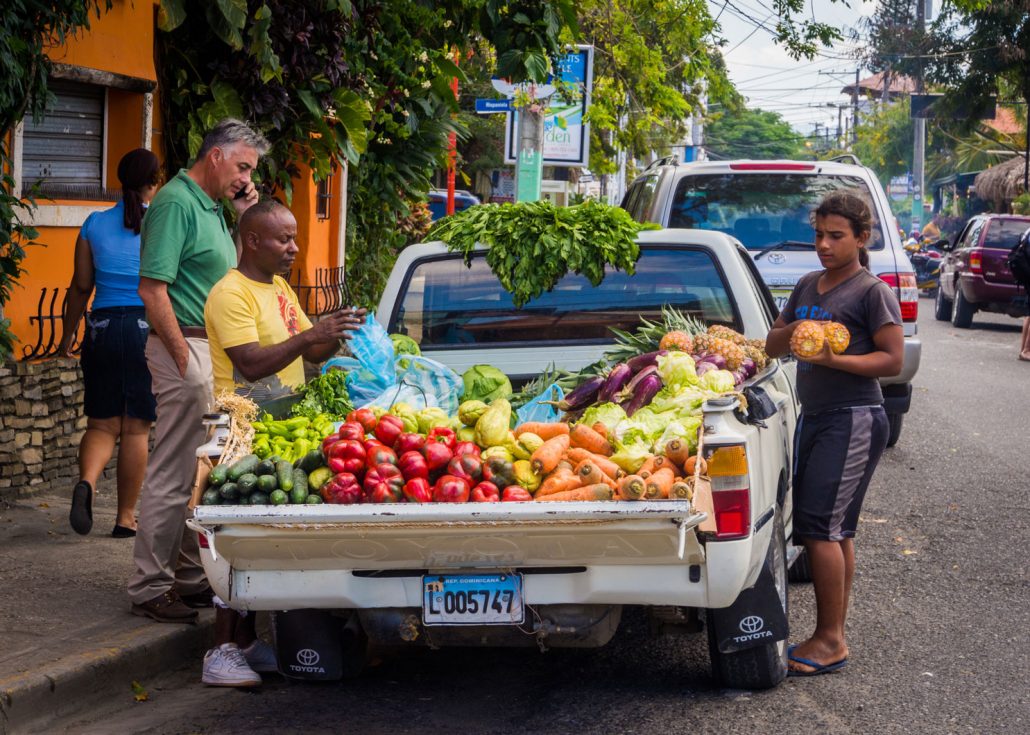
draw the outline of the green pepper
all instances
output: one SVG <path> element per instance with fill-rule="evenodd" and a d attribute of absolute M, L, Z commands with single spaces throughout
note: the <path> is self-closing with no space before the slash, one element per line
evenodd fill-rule
<path fill-rule="evenodd" d="M 291 431 L 294 431 L 298 429 L 307 428 L 311 422 L 309 418 L 301 416 L 289 419 L 284 422 L 287 429 Z"/>
<path fill-rule="evenodd" d="M 290 432 L 285 425 L 280 422 L 272 422 L 266 424 L 267 431 L 270 435 L 289 438 Z"/>
<path fill-rule="evenodd" d="M 264 423 L 260 421 L 253 421 L 250 426 L 254 429 L 255 433 L 266 433 L 266 428 Z"/>
<path fill-rule="evenodd" d="M 291 436 L 295 441 L 298 439 L 306 439 L 310 437 L 310 430 L 306 428 L 301 428 L 291 432 Z"/>
<path fill-rule="evenodd" d="M 311 443 L 305 438 L 301 438 L 294 441 L 292 448 L 294 460 L 305 455 L 311 448 Z"/>

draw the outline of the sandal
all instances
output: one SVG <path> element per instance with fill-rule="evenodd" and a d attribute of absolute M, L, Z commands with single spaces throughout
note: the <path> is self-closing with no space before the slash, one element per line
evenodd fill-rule
<path fill-rule="evenodd" d="M 74 531 L 81 535 L 86 535 L 90 533 L 93 523 L 92 503 L 93 497 L 92 485 L 81 479 L 74 487 L 69 518 L 70 525 Z"/>
<path fill-rule="evenodd" d="M 135 537 L 137 533 L 136 529 L 130 528 L 116 523 L 111 533 L 112 538 L 128 538 Z"/>

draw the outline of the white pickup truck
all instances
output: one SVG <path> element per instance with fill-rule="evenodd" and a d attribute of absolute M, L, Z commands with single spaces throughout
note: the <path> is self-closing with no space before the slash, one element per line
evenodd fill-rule
<path fill-rule="evenodd" d="M 199 506 L 188 523 L 201 537 L 203 563 L 214 590 L 233 607 L 244 610 L 331 611 L 304 618 L 302 640 L 285 656 L 280 644 L 280 668 L 286 675 L 320 677 L 327 661 L 341 660 L 353 672 L 371 645 L 602 646 L 613 637 L 625 606 L 642 606 L 661 633 L 707 631 L 714 675 L 727 687 L 764 688 L 776 685 L 786 674 L 787 565 L 797 554 L 790 540 L 791 443 L 797 415 L 791 364 L 774 361 L 746 383 L 747 410 L 734 398 L 721 398 L 704 404 L 704 446 L 712 482 L 715 531 L 698 529 L 707 516 L 685 501 L 263 506 Z M 517 311 L 479 255 L 467 266 L 439 242 L 413 246 L 401 253 L 377 312 L 386 329 L 414 337 L 426 355 L 461 371 L 472 364 L 491 363 L 520 378 L 537 374 L 551 363 L 577 369 L 593 361 L 613 342 L 608 326 L 632 328 L 641 317 L 658 319 L 665 304 L 708 322 L 727 324 L 751 338 L 763 338 L 775 317 L 772 299 L 747 252 L 724 234 L 691 230 L 657 230 L 640 234 L 641 256 L 635 275 L 613 272 L 595 289 L 582 277 L 569 275 L 552 291 Z"/>

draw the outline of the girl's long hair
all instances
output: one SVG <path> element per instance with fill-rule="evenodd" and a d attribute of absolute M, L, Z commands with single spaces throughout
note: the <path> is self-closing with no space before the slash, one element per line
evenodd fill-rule
<path fill-rule="evenodd" d="M 142 193 L 145 188 L 159 183 L 160 164 L 155 154 L 145 148 L 138 148 L 124 155 L 118 165 L 117 174 L 123 190 L 122 197 L 124 204 L 124 226 L 136 234 L 140 233 L 142 219 L 145 211 Z"/>
<path fill-rule="evenodd" d="M 863 234 L 870 235 L 872 227 L 872 216 L 870 208 L 861 197 L 846 191 L 837 191 L 826 196 L 813 213 L 813 218 L 835 215 L 848 219 L 855 238 L 860 238 Z M 859 251 L 859 262 L 863 267 L 868 268 L 869 260 L 867 249 L 864 245 Z"/>

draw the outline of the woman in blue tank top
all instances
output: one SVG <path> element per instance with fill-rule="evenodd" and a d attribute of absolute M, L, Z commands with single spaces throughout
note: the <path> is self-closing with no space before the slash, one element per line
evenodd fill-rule
<path fill-rule="evenodd" d="M 92 502 L 97 481 L 112 456 L 117 442 L 120 446 L 117 464 L 118 513 L 112 536 L 121 538 L 136 536 L 135 510 L 147 462 L 150 424 L 156 419 L 156 403 L 151 391 L 151 378 L 144 353 L 148 330 L 144 307 L 138 293 L 140 254 L 140 227 L 145 209 L 158 187 L 160 166 L 157 157 L 149 150 L 136 148 L 120 160 L 117 174 L 123 189 L 122 201 L 110 209 L 89 215 L 82 227 L 75 246 L 74 271 L 69 289 L 60 353 L 70 357 L 72 342 L 91 295 L 95 292 L 91 310 L 87 316 L 81 356 L 85 387 L 84 410 L 88 423 L 79 448 L 80 479 L 74 488 L 69 520 L 74 531 L 87 535 L 93 526 Z"/>

